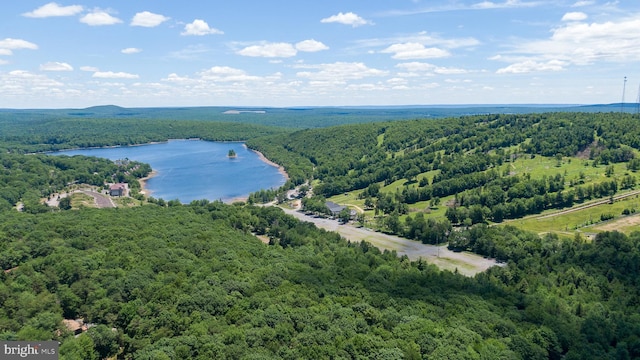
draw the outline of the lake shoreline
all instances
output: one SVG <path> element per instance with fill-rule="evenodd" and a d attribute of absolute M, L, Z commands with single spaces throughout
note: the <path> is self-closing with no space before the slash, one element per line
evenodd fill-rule
<path fill-rule="evenodd" d="M 284 167 L 272 161 L 267 158 L 260 152 L 256 150 L 250 149 L 243 142 L 243 147 L 257 154 L 261 161 L 269 165 L 276 167 L 281 175 L 285 178 L 285 182 L 289 180 L 289 176 Z M 158 170 L 153 170 L 146 176 L 142 178 L 138 179 L 138 181 L 140 184 L 140 193 L 147 197 L 152 196 L 152 191 L 146 187 L 148 181 L 159 174 Z M 236 197 L 224 202 L 230 204 L 236 202 L 245 202 L 248 200 L 248 196 L 244 196 L 240 197 Z M 151 145 L 155 143 L 148 143 L 146 144 L 140 144 L 136 146 L 147 145 Z M 186 140 L 193 140 L 191 139 L 183 139 Z M 177 139 L 171 139 L 174 140 L 179 140 Z"/>
<path fill-rule="evenodd" d="M 243 147 L 244 147 L 253 152 L 257 154 L 260 159 L 261 160 L 266 163 L 277 168 L 279 172 L 283 175 L 286 181 L 290 179 L 288 174 L 285 170 L 284 167 L 272 161 L 267 158 L 260 152 L 256 150 L 248 148 L 243 142 Z"/>
<path fill-rule="evenodd" d="M 148 175 L 142 178 L 138 179 L 139 184 L 140 184 L 141 191 L 139 192 L 145 196 L 150 196 L 152 192 L 152 191 L 146 188 L 147 181 L 152 178 L 158 175 L 158 171 L 154 170 L 152 170 Z"/>

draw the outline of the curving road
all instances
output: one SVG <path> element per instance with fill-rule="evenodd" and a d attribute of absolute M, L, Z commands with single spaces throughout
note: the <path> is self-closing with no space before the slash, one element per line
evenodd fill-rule
<path fill-rule="evenodd" d="M 112 208 L 116 207 L 115 203 L 113 202 L 111 198 L 105 195 L 95 191 L 84 189 L 79 190 L 75 190 L 68 193 L 63 193 L 56 196 L 52 196 L 49 200 L 46 201 L 47 205 L 52 206 L 58 206 L 59 204 L 58 196 L 62 198 L 66 197 L 74 193 L 81 193 L 93 197 L 95 203 L 97 208 Z"/>
<path fill-rule="evenodd" d="M 116 207 L 111 198 L 106 196 L 105 195 L 98 192 L 93 191 L 89 190 L 79 190 L 78 192 L 85 194 L 94 198 L 95 205 L 99 208 L 112 208 Z"/>

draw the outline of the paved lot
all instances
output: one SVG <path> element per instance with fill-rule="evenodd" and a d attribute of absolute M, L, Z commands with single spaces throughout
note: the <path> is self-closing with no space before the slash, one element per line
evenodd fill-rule
<path fill-rule="evenodd" d="M 86 190 L 80 190 L 79 192 L 93 197 L 97 207 L 100 208 L 110 208 L 115 207 L 115 205 L 111 199 L 111 198 L 103 194 L 94 191 Z"/>
<path fill-rule="evenodd" d="M 59 206 L 59 201 L 58 196 L 62 198 L 66 197 L 74 193 L 81 193 L 93 197 L 96 207 L 101 208 L 111 208 L 116 207 L 111 198 L 105 195 L 95 191 L 86 189 L 81 190 L 75 190 L 70 193 L 64 193 L 51 197 L 51 199 L 45 202 L 50 206 Z"/>
<path fill-rule="evenodd" d="M 459 273 L 468 276 L 472 276 L 489 268 L 498 265 L 495 260 L 484 258 L 478 255 L 466 252 L 455 252 L 448 250 L 445 244 L 439 246 L 424 244 L 420 242 L 403 238 L 349 225 L 340 225 L 337 220 L 333 220 L 308 216 L 295 210 L 283 209 L 287 213 L 301 220 L 314 223 L 318 227 L 327 230 L 337 232 L 346 239 L 350 241 L 366 241 L 382 250 L 395 250 L 399 256 L 407 255 L 410 260 L 417 260 L 420 258 L 445 270 L 454 271 L 457 269 Z"/>

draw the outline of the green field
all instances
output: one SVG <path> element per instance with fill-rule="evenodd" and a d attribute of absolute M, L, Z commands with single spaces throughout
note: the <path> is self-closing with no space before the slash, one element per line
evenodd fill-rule
<path fill-rule="evenodd" d="M 640 201 L 637 196 L 616 200 L 613 204 L 607 203 L 575 211 L 564 213 L 570 208 L 550 210 L 521 219 L 507 221 L 503 223 L 540 234 L 552 232 L 564 237 L 573 237 L 576 233 L 589 234 L 601 232 L 599 226 L 612 223 L 624 217 L 635 218 L 634 216 L 622 216 L 624 209 L 635 210 L 640 209 Z M 506 176 L 520 174 L 528 174 L 533 178 L 551 177 L 559 174 L 565 177 L 565 192 L 577 185 L 584 185 L 595 184 L 613 178 L 617 179 L 633 173 L 628 170 L 625 163 L 612 164 L 614 171 L 610 178 L 606 176 L 605 172 L 608 165 L 593 165 L 593 161 L 576 157 L 564 157 L 560 158 L 524 155 L 502 165 L 499 170 Z M 449 196 L 441 199 L 438 206 L 431 207 L 429 201 L 423 201 L 409 205 L 409 214 L 401 216 L 401 220 L 418 212 L 423 212 L 425 216 L 439 220 L 444 219 L 447 207 L 453 200 L 455 196 Z M 422 173 L 417 177 L 418 181 L 409 183 L 406 179 L 401 179 L 381 188 L 381 192 L 391 194 L 402 191 L 404 187 L 417 187 L 420 179 L 426 177 L 431 180 L 440 170 L 435 170 Z M 353 205 L 364 208 L 364 200 L 357 197 L 363 190 L 357 190 L 331 197 L 327 199 L 340 204 Z M 606 230 L 617 230 L 628 234 L 635 230 L 640 229 L 640 222 L 628 221 L 623 223 L 616 229 L 606 228 Z M 368 222 L 374 226 L 374 210 L 366 210 L 365 214 Z M 583 203 L 576 204 L 573 208 L 579 208 L 592 203 L 601 202 L 607 198 L 593 200 Z M 603 214 L 612 214 L 615 218 L 605 221 L 600 220 Z M 617 195 L 623 195 L 633 190 L 620 191 Z M 549 214 L 559 214 L 554 216 Z"/>

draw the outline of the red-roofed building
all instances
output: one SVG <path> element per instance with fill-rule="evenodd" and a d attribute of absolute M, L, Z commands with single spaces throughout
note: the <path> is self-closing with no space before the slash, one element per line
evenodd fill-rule
<path fill-rule="evenodd" d="M 109 191 L 110 196 L 126 196 L 128 187 L 126 183 L 118 183 L 110 186 Z"/>

